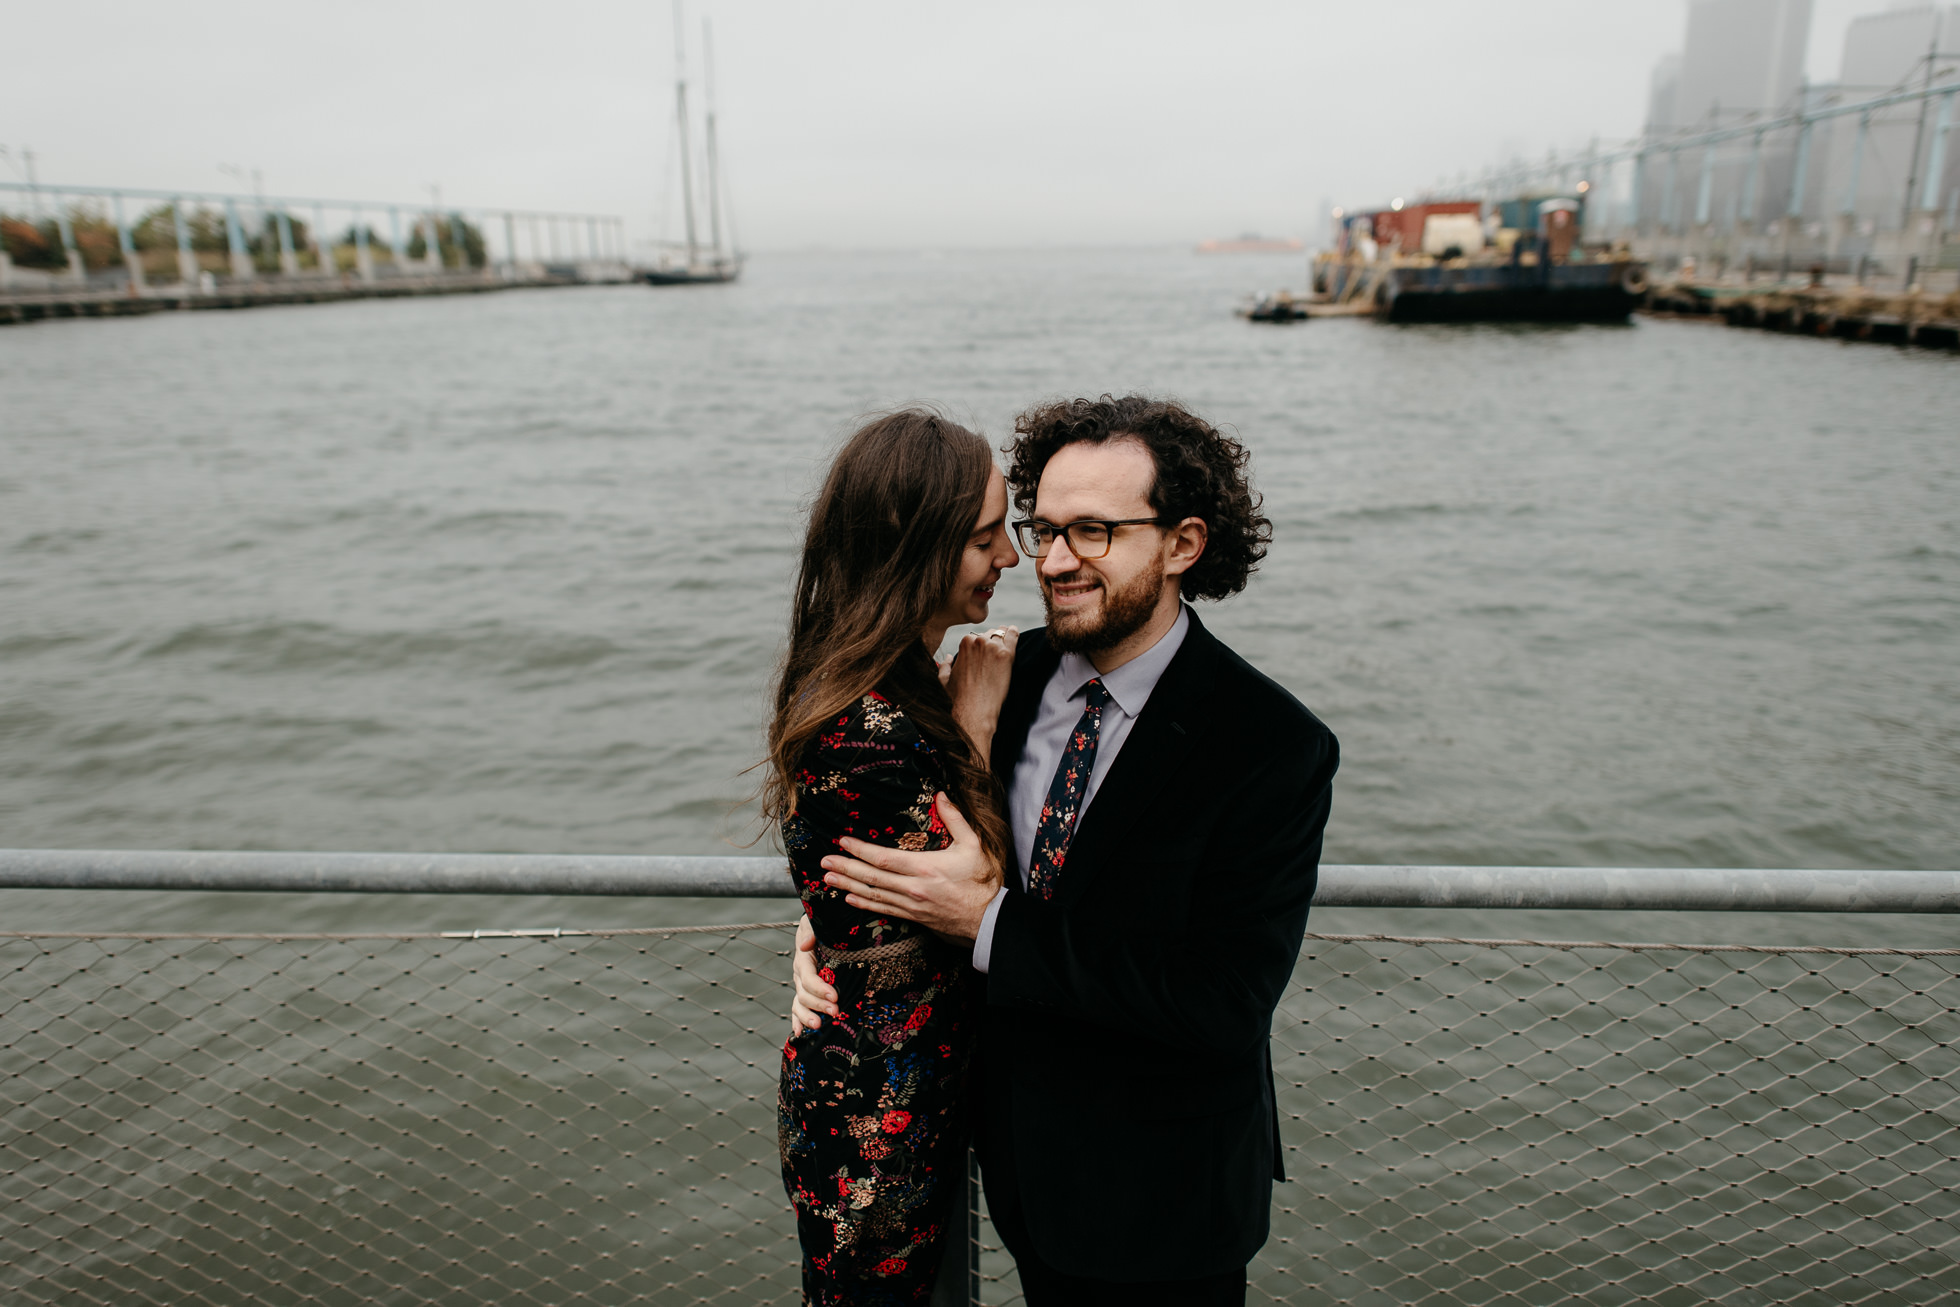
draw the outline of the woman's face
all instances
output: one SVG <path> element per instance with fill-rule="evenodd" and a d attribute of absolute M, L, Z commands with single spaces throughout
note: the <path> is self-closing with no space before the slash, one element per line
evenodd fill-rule
<path fill-rule="evenodd" d="M 990 469 L 989 484 L 981 509 L 963 549 L 954 585 L 934 620 L 934 625 L 946 627 L 980 624 L 987 620 L 990 601 L 1001 572 L 1018 564 L 1019 558 L 1006 522 L 1007 493 L 1003 475 L 997 467 Z"/>

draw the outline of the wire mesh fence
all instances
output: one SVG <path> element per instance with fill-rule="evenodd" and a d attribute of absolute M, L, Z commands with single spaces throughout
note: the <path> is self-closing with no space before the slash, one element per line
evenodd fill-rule
<path fill-rule="evenodd" d="M 333 936 L 0 935 L 0 1299 L 10 1303 L 795 1303 L 797 1245 L 776 1162 L 775 1087 L 786 1010 L 787 928 L 768 925 L 574 934 Z M 1936 1303 L 1960 1291 L 1960 952 L 1657 946 L 1310 936 L 1273 1030 L 1292 1182 L 1277 1188 L 1272 1239 L 1252 1269 L 1254 1299 L 1372 1304 L 1808 1302 Z M 981 1223 L 984 1302 L 1020 1301 L 1010 1262 Z"/>

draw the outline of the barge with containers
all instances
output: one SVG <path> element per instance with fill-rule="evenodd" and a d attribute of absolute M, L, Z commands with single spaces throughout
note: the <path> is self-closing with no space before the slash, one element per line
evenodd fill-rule
<path fill-rule="evenodd" d="M 1315 303 L 1372 313 L 1391 322 L 1537 321 L 1542 322 L 1625 322 L 1648 290 L 1647 267 L 1622 245 L 1587 245 L 1583 240 L 1584 192 L 1572 195 L 1534 196 L 1488 205 L 1475 201 L 1434 202 L 1349 214 L 1336 210 L 1335 246 L 1317 256 L 1312 267 Z"/>

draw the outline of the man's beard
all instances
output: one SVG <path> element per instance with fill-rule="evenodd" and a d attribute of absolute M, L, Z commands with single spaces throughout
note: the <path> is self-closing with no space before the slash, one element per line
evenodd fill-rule
<path fill-rule="evenodd" d="M 1139 575 L 1119 591 L 1103 585 L 1103 600 L 1095 617 L 1056 610 L 1049 585 L 1042 588 L 1049 644 L 1059 652 L 1091 653 L 1115 647 L 1142 629 L 1154 615 L 1166 579 L 1161 562 Z"/>

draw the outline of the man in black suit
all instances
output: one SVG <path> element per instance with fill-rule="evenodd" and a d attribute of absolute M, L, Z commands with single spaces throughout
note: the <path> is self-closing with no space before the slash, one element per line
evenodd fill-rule
<path fill-rule="evenodd" d="M 941 853 L 909 853 L 852 842 L 823 864 L 853 903 L 974 942 L 976 969 L 986 973 L 976 1140 L 992 1218 L 1018 1265 L 1029 1305 L 1243 1304 L 1248 1261 L 1268 1237 L 1271 1182 L 1284 1178 L 1270 1055 L 1270 1022 L 1298 954 L 1312 896 L 1339 748 L 1333 736 L 1304 706 L 1207 632 L 1185 600 L 1222 598 L 1243 588 L 1271 538 L 1238 443 L 1173 402 L 1107 397 L 1047 404 L 1019 418 L 1011 472 L 1023 549 L 1036 559 L 1049 625 L 1020 640 L 991 753 L 1006 794 L 1016 862 L 1001 887 L 957 812 L 945 814 L 956 842 Z M 821 1006 L 824 987 L 798 954 L 799 1002 Z"/>

